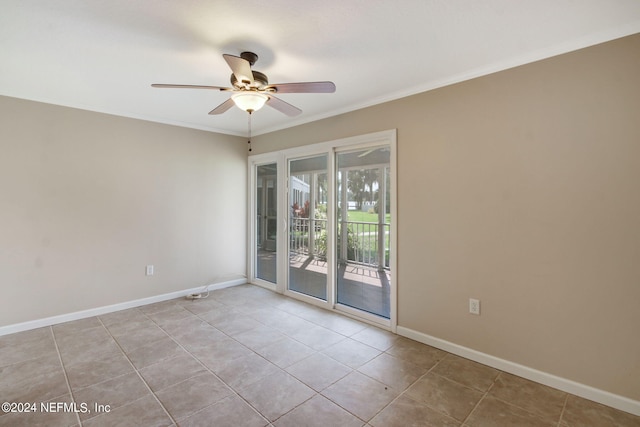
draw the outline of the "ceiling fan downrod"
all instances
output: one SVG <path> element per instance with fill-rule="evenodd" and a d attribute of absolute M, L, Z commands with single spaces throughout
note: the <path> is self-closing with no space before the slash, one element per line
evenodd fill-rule
<path fill-rule="evenodd" d="M 251 122 L 252 112 L 254 111 L 248 111 L 248 151 L 250 152 L 252 151 L 251 144 Z"/>

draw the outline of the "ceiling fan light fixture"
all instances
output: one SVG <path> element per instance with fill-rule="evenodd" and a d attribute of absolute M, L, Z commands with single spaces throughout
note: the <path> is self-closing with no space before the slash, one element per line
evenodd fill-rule
<path fill-rule="evenodd" d="M 267 95 L 257 92 L 238 92 L 231 96 L 236 106 L 245 111 L 250 113 L 258 110 L 263 107 L 268 99 Z"/>

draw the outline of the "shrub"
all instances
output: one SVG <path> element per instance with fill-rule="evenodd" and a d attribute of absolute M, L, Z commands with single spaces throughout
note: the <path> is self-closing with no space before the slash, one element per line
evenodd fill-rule
<path fill-rule="evenodd" d="M 310 209 L 310 205 L 308 200 L 306 200 L 302 209 L 296 201 L 292 206 L 292 208 L 294 217 L 305 218 L 309 218 Z"/>
<path fill-rule="evenodd" d="M 347 231 L 347 260 L 355 260 L 356 252 L 359 247 L 358 239 L 352 229 L 348 226 Z M 327 230 L 322 230 L 320 234 L 316 238 L 315 242 L 317 255 L 326 260 L 327 248 Z M 341 240 L 342 238 L 341 233 L 338 233 L 337 240 L 337 244 L 338 252 L 337 250 L 338 259 L 344 258 L 341 253 L 342 244 Z"/>

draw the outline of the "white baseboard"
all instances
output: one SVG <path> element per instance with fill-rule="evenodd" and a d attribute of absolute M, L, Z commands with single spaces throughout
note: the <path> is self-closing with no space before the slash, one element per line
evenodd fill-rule
<path fill-rule="evenodd" d="M 481 352 L 444 340 L 398 325 L 397 330 L 398 334 L 414 340 L 446 351 L 454 354 L 515 375 L 591 400 L 635 415 L 640 415 L 640 402 L 623 396 L 618 395 L 544 372 Z"/>
<path fill-rule="evenodd" d="M 207 289 L 211 291 L 248 283 L 245 277 L 232 280 L 199 287 L 164 294 L 121 303 L 64 314 L 0 327 L 0 336 L 6 335 L 71 321 L 101 315 L 113 312 L 182 297 L 192 293 L 200 293 Z"/>

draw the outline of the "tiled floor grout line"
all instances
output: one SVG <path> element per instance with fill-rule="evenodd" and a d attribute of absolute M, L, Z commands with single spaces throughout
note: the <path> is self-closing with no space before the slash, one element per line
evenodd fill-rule
<path fill-rule="evenodd" d="M 248 315 L 248 316 L 262 325 L 272 328 L 286 336 L 286 337 L 311 349 L 313 353 L 293 363 L 289 366 L 303 361 L 317 354 L 324 354 L 319 350 L 317 350 L 298 340 L 275 327 L 267 324 L 260 320 Z M 318 395 L 319 395 L 328 400 L 331 400 L 321 394 L 321 391 L 317 391 L 292 374 L 286 371 L 286 369 L 274 364 L 279 369 L 285 373 L 292 376 L 309 388 L 315 393 L 310 397 L 285 413 L 279 416 L 274 422 L 293 411 L 297 408 Z M 314 324 L 315 325 L 336 333 L 343 336 L 346 339 L 351 338 L 308 319 L 306 319 L 294 313 L 288 312 L 272 305 L 271 307 L 282 312 Z M 233 340 L 247 348 L 255 354 L 272 364 L 274 363 L 270 361 L 253 349 L 248 347 L 236 339 L 232 336 L 227 334 L 223 331 L 220 331 Z M 335 402 L 334 403 L 341 408 L 359 419 L 361 419 Z M 337 382 L 344 377 L 341 377 L 323 389 L 324 390 Z M 210 325 L 215 328 L 216 327 L 203 319 L 196 313 L 196 316 Z M 348 366 L 351 371 L 350 373 L 357 370 Z M 233 307 L 220 301 L 217 301 L 223 304 L 233 308 Z M 339 363 L 341 363 L 327 355 L 326 356 Z M 253 408 L 251 404 L 243 398 L 249 405 Z M 268 425 L 272 425 L 271 421 Z M 261 413 L 260 415 L 264 417 Z"/>
<path fill-rule="evenodd" d="M 442 362 L 447 355 L 439 360 L 430 368 L 423 374 L 410 384 L 400 393 L 395 398 L 382 408 L 367 421 L 367 423 L 373 419 L 384 410 L 395 402 L 401 397 L 406 394 L 409 388 L 410 388 L 422 379 L 432 371 Z M 438 413 L 448 417 L 455 420 L 454 418 L 423 402 L 421 403 Z M 386 349 L 380 354 L 389 354 Z M 407 396 L 408 399 L 415 400 L 408 396 Z"/>
<path fill-rule="evenodd" d="M 219 377 L 216 373 L 211 370 L 194 354 L 186 348 L 179 342 L 159 324 L 145 313 L 142 313 L 148 318 L 157 326 L 175 343 L 184 351 L 192 357 L 207 371 L 220 381 L 234 393 L 238 397 L 248 404 L 264 419 L 269 422 L 262 414 L 241 396 L 237 392 L 236 390 Z M 234 339 L 224 332 L 216 328 L 197 314 L 192 312 L 186 308 L 182 307 L 204 323 L 206 323 L 229 338 Z M 207 406 L 196 412 L 197 413 L 202 411 L 220 402 L 219 401 Z M 195 377 L 196 375 L 194 376 L 183 380 L 175 384 L 170 385 L 172 386 L 176 385 Z M 173 421 L 177 426 L 177 419 Z M 155 397 L 155 392 L 151 391 Z M 148 366 L 153 366 L 156 363 L 150 365 Z M 180 306 L 178 303 L 174 305 Z M 242 345 L 243 344 L 236 341 L 237 342 Z M 156 362 L 159 363 L 162 361 Z"/>
<path fill-rule="evenodd" d="M 406 389 L 397 395 L 397 396 L 384 406 L 372 416 L 368 420 L 364 420 L 367 424 L 381 412 L 385 409 L 390 405 L 402 395 Z M 366 376 L 366 377 L 385 385 L 385 389 L 388 387 L 394 388 L 389 385 L 381 382 L 381 381 L 366 374 L 360 371 L 359 368 L 353 369 L 362 375 Z M 373 358 L 369 361 L 365 363 L 365 364 L 376 359 L 382 355 L 387 354 L 385 349 L 378 355 Z M 414 381 L 406 388 L 408 388 L 416 382 Z M 363 363 L 360 367 L 364 365 Z M 363 418 L 357 417 L 361 419 Z M 418 381 L 418 379 L 415 380 Z"/>
<path fill-rule="evenodd" d="M 280 330 L 276 327 L 269 325 L 249 315 L 246 315 L 256 321 L 262 325 L 276 330 L 287 338 L 292 340 L 309 348 L 315 352 L 305 357 L 299 361 L 294 363 L 297 363 L 310 357 L 321 352 L 320 350 L 317 350 L 300 341 Z M 223 331 L 217 328 L 206 320 L 200 317 L 200 315 L 195 313 L 191 312 L 192 313 L 201 320 L 227 336 L 228 338 L 232 339 L 239 344 L 243 346 L 263 359 L 272 364 L 274 363 L 267 359 L 256 351 L 254 349 L 250 348 L 230 335 Z M 315 325 L 336 333 L 346 338 L 350 338 L 350 337 L 334 331 L 321 325 L 315 323 L 294 314 L 281 310 L 276 307 L 272 307 L 284 312 L 290 314 L 303 320 L 307 320 Z M 274 364 L 277 367 L 281 369 L 286 372 L 286 369 L 278 366 Z M 223 304 L 229 307 L 233 308 L 233 307 L 221 302 Z M 243 332 L 248 332 L 248 330 Z"/>
<path fill-rule="evenodd" d="M 519 409 L 543 421 L 548 421 L 546 418 L 527 409 L 505 400 L 498 397 L 492 396 L 492 398 L 508 405 Z M 500 371 L 498 375 L 494 380 L 492 384 L 481 399 L 481 402 L 486 397 L 494 386 L 499 377 L 505 373 L 504 371 Z M 565 400 L 563 406 L 563 412 L 569 395 L 570 394 L 566 393 Z M 477 404 L 467 418 L 468 419 L 478 406 Z M 562 416 L 562 412 L 557 423 L 559 426 Z"/>
<path fill-rule="evenodd" d="M 128 373 L 123 373 L 110 378 L 105 379 L 91 384 L 80 387 L 79 390 L 88 388 L 108 382 L 116 378 L 120 378 L 121 377 L 130 374 Z M 118 347 L 122 353 L 126 356 L 126 354 L 115 338 L 110 332 L 107 327 L 103 325 L 103 327 Z M 99 316 L 94 316 L 87 319 L 95 318 L 100 321 Z M 84 332 L 83 330 L 75 332 L 77 333 Z M 73 364 L 69 365 L 73 367 Z M 98 328 L 99 326 L 93 327 Z M 65 370 L 66 373 L 66 367 Z"/>
<path fill-rule="evenodd" d="M 225 381 L 225 384 L 229 387 L 243 400 L 248 404 L 269 423 L 270 427 L 276 421 L 297 408 L 298 407 L 303 404 L 317 395 L 320 395 L 320 392 L 318 392 L 314 389 L 310 387 L 306 384 L 293 375 L 286 371 L 286 369 L 274 364 L 274 363 L 267 359 L 263 356 L 253 349 L 248 347 L 236 339 L 232 336 L 218 329 L 213 325 L 212 325 L 204 319 L 202 319 L 199 315 L 194 313 L 196 317 L 200 319 L 221 332 L 231 339 L 232 339 L 239 344 L 243 346 L 249 350 L 269 363 L 272 364 L 285 373 L 292 376 L 309 388 L 314 391 L 314 395 L 313 395 L 308 399 L 302 402 L 294 407 L 284 414 L 283 414 L 272 422 L 265 417 L 262 413 L 243 397 L 229 385 Z M 306 346 L 307 345 L 301 342 L 272 326 L 268 325 L 261 321 L 249 315 L 253 320 L 255 320 L 262 325 L 265 326 L 276 329 L 277 330 L 288 338 L 294 341 Z M 309 358 L 316 354 L 321 352 L 310 347 L 313 351 L 315 352 L 311 354 L 294 363 L 294 364 L 300 362 Z M 233 308 L 233 307 L 226 304 L 222 302 L 218 301 L 220 303 Z M 287 313 L 299 318 L 302 319 L 302 318 L 293 314 Z M 282 310 L 281 311 L 286 312 Z"/>
<path fill-rule="evenodd" d="M 561 427 L 562 420 L 565 412 L 566 407 L 569 397 L 569 393 L 566 393 L 566 394 L 562 408 L 559 419 L 557 425 L 557 427 Z"/>
<path fill-rule="evenodd" d="M 150 317 L 150 315 L 161 313 L 166 310 L 160 310 L 148 313 L 139 310 L 141 314 L 151 321 L 157 326 L 173 341 L 184 351 L 198 361 L 201 366 L 221 381 L 234 392 L 234 394 L 251 406 L 261 417 L 271 424 L 252 404 L 238 394 L 236 390 L 220 378 L 204 364 L 202 362 L 198 357 L 187 349 L 181 344 L 170 334 L 160 324 Z M 246 345 L 239 341 L 233 336 L 219 329 L 200 316 L 203 313 L 196 313 L 190 310 L 181 304 L 175 303 L 172 305 L 168 305 L 168 307 L 178 306 L 188 311 L 192 315 L 215 329 L 229 338 L 246 348 L 254 354 L 272 364 L 272 362 L 265 358 L 255 350 L 246 346 Z M 345 340 L 346 338 L 352 339 L 351 336 L 374 325 L 367 325 L 350 335 L 343 334 L 314 321 L 303 317 L 295 313 L 292 313 L 281 309 L 275 306 L 270 307 L 274 309 L 290 315 L 302 320 L 304 320 L 314 324 L 314 325 L 343 336 Z M 260 324 L 277 330 L 288 338 L 308 347 L 306 344 L 300 341 L 280 330 L 276 327 L 269 325 L 247 313 L 242 313 L 245 315 L 255 320 Z M 313 351 L 313 353 L 294 363 L 298 363 L 311 357 L 317 354 L 325 354 L 321 351 L 310 347 Z M 236 306 L 221 301 L 215 300 L 219 303 L 232 309 Z M 296 408 L 315 396 L 322 393 L 310 388 L 314 391 L 314 395 L 305 401 L 296 406 Z M 275 365 L 278 368 L 284 372 L 295 377 L 295 375 L 288 373 L 285 368 Z M 155 395 L 155 392 L 152 391 L 144 379 L 143 380 L 148 389 Z M 344 377 L 338 379 L 326 387 L 329 387 Z M 357 368 L 348 367 L 352 372 L 357 370 Z M 125 351 L 119 346 L 127 358 L 128 357 Z M 327 355 L 324 355 L 335 361 L 341 363 Z M 339 406 L 346 411 L 350 413 L 347 409 L 342 407 L 336 403 Z M 213 405 L 213 404 L 198 411 L 199 412 Z M 109 331 L 110 335 L 117 341 L 117 340 Z M 167 411 L 165 407 L 161 404 L 166 413 Z M 106 329 L 109 328 L 101 322 Z M 133 367 L 137 373 L 137 369 L 134 365 Z M 363 375 L 368 376 L 358 370 Z M 187 379 L 180 381 L 183 382 L 189 379 Z M 293 407 L 289 412 L 295 409 Z M 304 384 L 304 382 L 298 379 L 300 381 Z M 285 413 L 281 416 L 287 415 Z M 175 321 L 181 320 L 180 318 Z M 385 353 L 384 351 L 379 354 Z M 140 376 L 139 372 L 137 376 Z M 128 361 L 132 364 L 130 360 Z M 361 344 L 368 345 L 363 343 Z M 373 378 L 372 379 L 379 381 Z"/>
<path fill-rule="evenodd" d="M 493 380 L 490 386 L 484 392 L 482 396 L 474 406 L 472 409 L 462 422 L 460 426 L 465 426 L 467 422 L 479 406 L 484 400 L 488 395 L 490 391 L 494 386 L 497 379 L 498 379 L 502 372 L 499 371 L 495 378 Z"/>
<path fill-rule="evenodd" d="M 467 416 L 462 423 L 464 425 L 479 405 L 485 398 L 495 383 L 495 380 L 502 374 L 501 370 L 494 380 L 491 386 L 484 392 L 482 396 L 474 407 Z M 295 316 L 336 333 L 343 334 L 316 322 L 314 320 L 304 317 L 292 312 L 280 309 L 282 311 L 291 315 Z M 545 420 L 545 418 L 526 409 L 512 403 L 496 398 L 496 399 L 501 401 L 509 405 L 520 409 L 540 419 Z M 557 424 L 558 427 L 560 427 L 566 404 L 569 394 L 567 393 L 561 414 Z M 406 392 L 406 388 L 404 391 L 388 404 L 377 413 L 379 413 L 383 410 L 390 405 Z M 434 368 L 441 361 L 439 361 L 416 381 L 417 382 Z M 367 324 L 364 329 L 371 327 L 375 327 L 377 325 Z M 442 377 L 457 384 L 461 384 L 456 381 L 445 377 Z M 356 334 L 357 332 L 353 334 L 345 337 L 353 339 L 351 336 Z M 435 410 L 442 415 L 443 413 L 433 408 L 430 408 Z M 416 383 L 414 381 L 407 389 L 412 385 Z M 381 354 L 386 353 L 386 350 L 381 353 Z M 367 375 L 359 371 L 358 371 L 364 375 Z M 463 383 L 461 385 L 466 387 Z M 354 370 L 358 370 L 356 367 Z M 273 307 L 278 309 L 278 307 Z M 351 318 L 347 316 L 347 318 Z M 445 414 L 444 415 L 449 416 Z"/>
<path fill-rule="evenodd" d="M 363 422 L 368 425 L 368 421 L 363 419 L 359 416 L 345 408 L 339 403 L 334 401 L 328 397 L 322 394 L 322 392 L 317 392 L 317 394 L 328 400 L 342 409 L 348 413 L 352 415 Z M 326 387 L 324 390 L 329 387 Z M 287 414 L 283 414 L 283 416 L 285 415 Z M 368 420 L 374 419 L 372 418 Z"/>
<path fill-rule="evenodd" d="M 246 403 L 261 417 L 271 425 L 271 423 L 263 414 L 241 395 L 233 387 L 223 380 L 214 372 L 210 369 L 194 354 L 190 352 L 179 343 L 177 344 L 180 346 L 202 366 L 206 371 L 210 373 L 216 378 L 222 382 L 226 387 L 230 389 L 233 394 L 234 395 L 242 400 Z M 215 402 L 190 415 L 192 416 L 199 412 L 203 411 L 208 408 L 218 403 L 226 398 L 226 397 L 216 402 Z M 188 380 L 188 378 L 178 383 L 174 384 L 175 385 Z"/>
<path fill-rule="evenodd" d="M 53 326 L 48 326 L 49 329 L 54 342 L 55 347 L 58 358 L 64 374 L 65 380 L 72 402 L 75 402 L 75 398 L 72 390 L 70 384 L 67 373 L 67 371 L 60 352 Z M 79 427 L 82 427 L 82 422 L 80 416 L 77 411 L 75 414 L 78 422 Z"/>
<path fill-rule="evenodd" d="M 395 402 L 402 396 L 403 396 L 408 389 L 409 388 L 423 377 L 423 376 L 427 374 L 425 373 L 413 382 L 393 399 L 388 403 L 378 410 L 369 420 L 364 420 L 367 424 L 388 407 L 392 405 Z"/>
<path fill-rule="evenodd" d="M 337 403 L 322 394 L 322 391 L 325 390 L 345 377 L 358 369 L 343 364 L 329 355 L 324 354 L 321 350 L 316 350 L 291 336 L 290 336 L 274 327 L 266 324 L 257 319 L 253 319 L 265 326 L 271 327 L 282 333 L 288 338 L 296 342 L 311 348 L 314 352 L 291 364 L 289 367 L 297 363 L 299 363 L 312 357 L 315 355 L 321 354 L 350 369 L 350 372 L 344 376 L 335 380 L 320 391 L 315 390 L 293 374 L 289 373 L 286 369 L 276 365 L 280 369 L 287 374 L 292 376 L 312 390 L 314 391 L 314 395 L 297 405 L 286 413 L 277 418 L 274 422 L 291 412 L 313 398 L 318 395 L 332 402 L 347 412 L 366 423 L 368 422 L 359 417 Z M 332 345 L 337 344 L 345 339 L 352 339 L 349 337 L 337 332 L 297 315 L 275 308 L 286 313 L 310 322 L 317 326 L 322 327 L 328 330 L 342 335 L 344 339 Z M 253 352 L 267 361 L 267 362 L 272 363 L 254 350 L 250 348 L 248 349 Z M 359 371 L 357 371 L 363 375 L 367 376 Z M 243 344 L 238 341 L 235 341 L 241 344 Z M 231 335 L 230 338 L 234 339 Z"/>
<path fill-rule="evenodd" d="M 314 397 L 318 395 L 325 399 L 329 400 L 347 412 L 361 420 L 363 419 L 358 416 L 342 406 L 337 402 L 335 402 L 321 393 L 347 376 L 357 371 L 358 373 L 363 374 L 355 368 L 345 365 L 338 361 L 325 354 L 320 351 L 316 351 L 315 353 L 304 358 L 292 364 L 291 367 L 294 364 L 299 363 L 311 357 L 316 354 L 321 354 L 334 360 L 335 362 L 340 363 L 344 366 L 350 369 L 350 372 L 343 376 L 337 379 L 319 391 L 315 390 L 293 374 L 288 374 L 291 375 L 299 381 L 311 388 L 315 393 L 311 398 L 307 399 L 307 401 Z M 296 408 L 301 405 L 305 403 L 306 401 L 296 406 Z M 292 411 L 292 410 L 284 414 L 280 418 L 285 415 Z M 288 373 L 285 368 L 282 369 Z M 366 423 L 368 421 L 364 420 L 362 421 Z"/>
<path fill-rule="evenodd" d="M 155 324 L 181 348 L 195 359 L 196 359 L 201 366 L 221 381 L 235 393 L 239 397 L 253 408 L 264 419 L 271 424 L 271 422 L 267 419 L 252 405 L 248 401 L 238 394 L 236 390 L 220 378 L 204 364 L 200 360 L 197 356 L 188 350 L 178 342 L 159 324 L 156 321 L 149 317 L 149 314 L 153 314 L 160 313 L 165 310 L 161 310 L 151 313 L 142 313 Z M 446 356 L 446 354 L 442 359 L 438 360 L 431 368 L 408 386 L 391 401 L 374 414 L 369 420 L 364 420 L 341 406 L 337 402 L 332 402 L 346 411 L 367 424 L 381 412 L 406 393 L 409 388 L 433 370 L 438 365 L 442 362 Z M 219 329 L 200 316 L 200 314 L 192 312 L 187 308 L 180 304 L 175 303 L 175 305 L 180 307 L 188 311 L 197 318 L 202 321 L 249 350 L 254 354 L 260 357 L 270 363 L 274 364 L 252 348 L 248 347 L 231 335 Z M 310 322 L 316 326 L 321 327 L 335 333 L 341 335 L 346 339 L 354 339 L 349 336 L 343 334 L 307 318 L 304 317 L 297 314 L 286 311 L 274 306 L 270 306 L 273 308 L 303 320 Z M 483 394 L 474 407 L 461 423 L 461 425 L 464 425 L 468 419 L 475 410 L 488 394 L 493 385 L 500 374 L 500 372 L 494 380 L 494 382 Z M 306 344 L 292 337 L 275 327 L 269 325 L 247 313 L 242 314 L 256 321 L 261 325 L 273 328 L 284 334 L 287 338 L 291 339 L 301 344 L 306 345 Z M 324 397 L 321 392 L 311 389 L 314 391 L 314 395 L 290 410 L 286 413 L 277 418 L 279 419 L 314 397 L 319 394 Z M 319 354 L 323 354 L 320 350 L 311 349 L 315 352 L 296 362 L 296 363 L 309 358 L 314 355 Z M 358 370 L 358 368 L 350 368 L 352 372 L 356 371 L 365 376 L 379 382 L 379 380 L 368 375 Z M 382 352 L 370 360 L 374 360 L 384 354 L 390 355 L 387 348 L 386 350 L 376 349 Z M 450 416 L 426 404 L 424 405 L 440 414 L 456 420 Z M 235 306 L 218 300 L 217 300 L 215 301 L 234 310 Z M 285 368 L 275 365 L 280 370 L 288 374 Z M 367 325 L 362 330 L 363 330 L 376 325 Z M 446 378 L 446 379 L 455 383 L 461 384 L 453 380 Z M 201 409 L 203 410 L 213 405 L 213 404 Z M 338 382 L 342 377 L 331 384 Z M 356 335 L 359 331 L 352 334 L 350 335 Z M 324 388 L 327 389 L 330 385 Z M 367 345 L 369 344 L 361 343 Z"/>
<path fill-rule="evenodd" d="M 298 318 L 302 320 L 308 321 L 316 326 L 321 327 L 335 333 L 341 335 L 346 339 L 351 339 L 364 345 L 372 347 L 367 344 L 352 338 L 352 336 L 368 328 L 373 327 L 377 327 L 374 325 L 368 324 L 363 328 L 356 332 L 350 335 L 345 335 L 332 329 L 327 327 L 312 320 L 301 316 L 295 313 L 283 310 L 277 307 L 271 307 Z M 368 420 L 364 420 L 355 414 L 350 411 L 346 408 L 342 407 L 339 403 L 333 401 L 322 394 L 322 391 L 318 391 L 314 390 L 316 395 L 320 395 L 324 398 L 328 399 L 341 408 L 352 415 L 361 420 L 368 425 L 369 421 L 371 421 L 379 413 L 383 410 L 403 394 L 406 390 L 406 389 L 390 402 L 382 408 Z M 362 375 L 375 381 L 380 382 L 378 379 L 371 377 L 365 373 L 361 372 L 358 368 L 353 368 L 349 367 L 352 373 L 356 371 Z M 325 354 L 319 350 L 312 349 L 316 352 L 302 359 L 295 363 L 298 363 L 311 357 L 316 354 Z M 371 347 L 382 352 L 367 362 L 366 363 L 370 362 L 370 361 L 375 359 L 383 354 L 387 354 L 393 356 L 387 353 L 388 348 L 385 350 L 381 350 L 377 348 Z M 281 331 L 280 332 L 284 334 L 289 338 L 301 344 L 306 345 L 306 344 L 292 337 Z M 249 315 L 253 319 L 265 326 L 271 327 L 277 330 L 277 328 L 266 324 L 258 319 L 256 319 Z M 341 377 L 323 389 L 325 390 L 332 385 L 339 381 L 345 377 Z M 296 409 L 294 408 L 282 415 L 278 419 L 290 412 Z M 252 349 L 248 349 L 250 350 L 262 357 L 261 355 L 256 352 Z M 334 359 L 327 355 L 327 356 L 339 363 L 342 363 Z M 285 368 L 279 368 L 284 371 L 288 373 Z M 306 401 L 296 406 L 296 408 L 301 405 L 306 402 Z M 417 380 L 407 387 L 407 388 L 414 384 L 418 379 Z M 434 366 L 440 363 L 439 360 Z M 385 384 L 386 387 L 391 387 L 387 384 Z M 308 399 L 307 401 L 314 397 L 315 395 Z M 351 320 L 356 320 L 351 318 L 347 316 Z M 230 338 L 234 339 L 231 335 Z M 236 342 L 240 342 L 237 339 Z M 429 371 L 434 368 L 432 367 Z M 332 344 L 334 345 L 338 343 Z M 220 302 L 223 304 L 225 303 Z"/>
<path fill-rule="evenodd" d="M 286 368 L 282 368 L 274 364 L 277 368 L 281 370 L 287 374 L 292 376 L 309 388 L 314 391 L 314 395 L 313 395 L 308 399 L 302 402 L 294 407 L 284 414 L 277 418 L 274 422 L 286 415 L 313 398 L 318 395 L 319 395 L 326 399 L 331 400 L 326 397 L 322 395 L 321 391 L 317 391 L 306 384 L 304 382 L 293 375 L 286 371 Z M 306 320 L 315 325 L 336 333 L 343 336 L 345 340 L 346 339 L 353 339 L 349 336 L 347 336 L 335 331 L 331 330 L 331 329 L 304 318 L 293 313 L 287 312 L 276 307 L 273 308 L 296 317 L 302 320 Z M 262 325 L 275 329 L 282 333 L 288 338 L 308 347 L 306 344 L 294 338 L 279 330 L 275 327 L 268 325 L 258 319 L 257 319 L 249 315 L 248 316 L 255 320 Z M 236 339 L 232 336 L 220 330 L 224 334 L 228 337 L 232 339 L 236 342 L 242 345 L 258 356 L 270 363 L 273 364 L 272 362 L 265 358 L 263 356 L 253 349 L 248 347 Z M 325 354 L 320 351 L 312 348 L 313 347 L 309 347 L 315 352 L 292 364 L 298 363 L 311 357 L 317 354 Z M 347 412 L 351 414 L 365 423 L 368 423 L 367 420 L 363 420 L 359 417 L 337 403 L 332 401 L 332 402 Z M 215 328 L 215 326 L 211 324 L 204 319 L 199 316 L 201 315 L 191 312 L 198 318 L 211 326 Z M 264 418 L 262 414 L 247 401 L 241 396 L 238 396 L 241 398 L 259 413 Z M 323 389 L 323 390 L 329 387 L 339 381 L 345 377 L 341 377 Z M 355 368 L 347 367 L 351 369 L 351 373 L 358 370 Z M 220 303 L 233 308 L 233 307 L 223 302 L 218 301 Z M 326 356 L 339 363 L 342 363 L 327 355 Z M 225 382 L 226 385 L 234 389 Z M 269 425 L 272 425 L 272 422 L 269 422 Z M 357 371 L 360 373 L 367 376 L 359 371 Z M 197 358 L 194 354 L 193 357 Z M 379 353 L 383 354 L 384 352 Z"/>
<path fill-rule="evenodd" d="M 261 417 L 270 425 L 272 424 L 263 414 L 242 396 L 230 385 L 216 374 L 215 372 L 210 369 L 194 354 L 186 348 L 179 342 L 160 325 L 155 321 L 147 316 L 155 324 L 174 342 L 184 351 L 196 360 L 205 370 L 213 375 L 217 379 L 222 382 L 225 386 L 231 390 L 234 395 L 241 399 L 246 403 Z M 185 308 L 188 311 L 197 318 L 231 339 L 255 353 L 254 351 L 233 338 L 233 337 L 218 329 L 202 318 L 197 314 Z M 200 409 L 189 416 L 192 416 L 220 402 L 224 398 L 219 401 Z M 194 376 L 183 380 L 170 386 L 176 385 L 199 375 L 194 375 Z M 177 424 L 177 420 L 174 420 L 174 424 Z M 151 390 L 152 393 L 156 394 Z"/>
<path fill-rule="evenodd" d="M 134 365 L 126 351 L 122 347 L 118 341 L 113 335 L 107 326 L 103 323 L 102 319 L 98 316 L 96 316 L 100 323 L 118 346 L 121 351 L 133 369 L 136 374 L 143 383 L 147 389 L 161 407 L 165 413 L 173 423 L 175 425 L 177 425 L 177 422 L 169 412 L 158 398 L 147 382 L 142 376 L 135 365 Z M 148 318 L 147 314 L 140 312 L 144 315 Z M 135 401 L 142 399 L 143 397 L 140 398 Z M 129 402 L 129 404 L 133 402 Z"/>
<path fill-rule="evenodd" d="M 476 404 L 462 422 L 460 426 L 465 426 L 467 421 L 468 421 L 479 406 L 484 400 L 488 395 L 489 391 L 488 389 L 487 391 L 483 393 L 482 397 L 480 398 Z"/>
<path fill-rule="evenodd" d="M 278 417 L 272 422 L 270 422 L 270 426 L 271 425 L 280 419 L 293 411 L 310 400 L 319 395 L 320 395 L 320 393 L 312 389 L 315 393 L 310 397 L 304 401 L 300 403 L 288 411 Z"/>
<path fill-rule="evenodd" d="M 497 397 L 493 396 L 492 397 L 492 398 L 505 404 L 523 411 L 539 420 L 549 422 L 547 423 L 552 423 L 554 422 L 538 414 L 536 414 L 524 408 L 513 403 Z"/>

